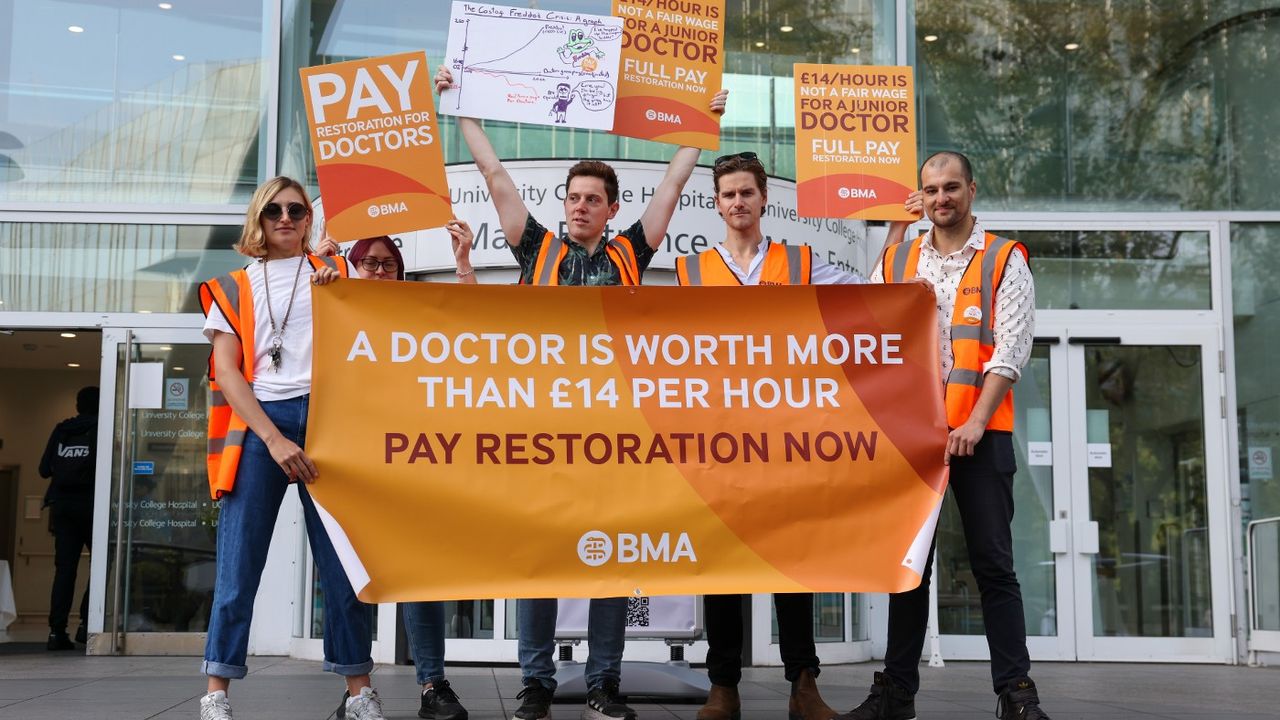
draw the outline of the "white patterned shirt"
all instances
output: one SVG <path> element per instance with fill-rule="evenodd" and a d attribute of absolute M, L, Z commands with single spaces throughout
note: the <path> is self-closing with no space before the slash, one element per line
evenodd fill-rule
<path fill-rule="evenodd" d="M 1030 356 L 1034 339 L 1034 282 L 1029 266 L 1021 253 L 1014 252 L 1010 256 L 997 291 L 994 330 L 994 351 L 991 360 L 984 365 L 983 373 L 992 372 L 1016 381 Z M 971 260 L 977 251 L 985 248 L 985 232 L 976 219 L 972 232 L 964 247 L 944 257 L 933 245 L 933 228 L 924 235 L 916 274 L 932 283 L 936 293 L 941 369 L 944 383 L 954 364 L 951 343 L 951 328 L 958 285 Z M 870 282 L 884 283 L 882 262 L 874 270 Z"/>

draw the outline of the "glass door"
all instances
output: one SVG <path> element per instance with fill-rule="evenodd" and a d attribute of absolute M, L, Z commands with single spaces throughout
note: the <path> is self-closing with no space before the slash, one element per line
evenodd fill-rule
<path fill-rule="evenodd" d="M 1070 556 L 1074 574 L 1077 656 L 1083 660 L 1224 662 L 1232 658 L 1228 532 L 1222 367 L 1215 327 L 1135 326 L 1108 327 L 1106 335 L 1068 331 L 1071 444 Z"/>
<path fill-rule="evenodd" d="M 105 330 L 103 388 L 114 388 L 110 500 L 106 525 L 107 575 L 103 631 L 110 644 L 103 651 L 122 654 L 200 655 L 203 650 L 215 575 L 217 505 L 210 500 L 206 473 L 207 363 L 210 346 L 196 328 Z"/>
<path fill-rule="evenodd" d="M 1029 362 L 1014 387 L 1015 403 L 1014 445 L 1017 470 L 1014 481 L 1015 512 L 1012 526 L 1015 570 L 1021 586 L 1028 646 L 1033 660 L 1074 660 L 1071 565 L 1065 561 L 1067 549 L 1061 517 L 1070 504 L 1068 446 L 1066 347 L 1056 334 L 1037 336 Z M 969 560 L 961 519 L 951 496 L 947 494 L 939 522 L 935 571 L 938 601 L 937 621 L 944 659 L 988 659 L 979 588 Z"/>
<path fill-rule="evenodd" d="M 1125 324 L 1112 321 L 1072 324 L 1040 321 L 1031 358 L 1015 388 L 1014 562 L 1022 592 L 1029 651 L 1033 660 L 1104 660 L 1218 662 L 1232 659 L 1227 494 L 1220 356 L 1216 327 L 1167 324 Z M 970 565 L 961 522 L 952 499 L 946 499 L 939 524 L 937 561 L 938 623 L 943 659 L 988 659 L 978 586 Z"/>

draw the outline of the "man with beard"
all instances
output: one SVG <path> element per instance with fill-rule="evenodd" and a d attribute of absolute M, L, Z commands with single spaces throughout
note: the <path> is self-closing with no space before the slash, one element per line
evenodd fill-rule
<path fill-rule="evenodd" d="M 909 243 L 901 242 L 909 223 L 892 223 L 887 249 L 872 277 L 872 282 L 901 282 L 921 276 L 932 283 L 937 299 L 940 356 L 949 431 L 944 460 L 950 467 L 949 484 L 962 520 L 971 565 L 979 586 L 1000 720 L 1047 720 L 1031 678 L 1022 599 L 1013 564 L 1011 526 L 1014 510 L 1012 483 L 1016 468 L 1012 438 L 1014 422 L 1012 387 L 1029 357 L 1034 337 L 1034 285 L 1024 245 L 986 232 L 970 211 L 977 190 L 969 160 L 959 152 L 943 151 L 928 157 L 920 171 L 922 207 L 934 228 Z M 840 720 L 914 720 L 914 696 L 919 687 L 919 664 L 928 622 L 930 571 L 927 567 L 919 588 L 890 597 L 888 641 L 884 672 L 876 672 L 868 699 Z"/>

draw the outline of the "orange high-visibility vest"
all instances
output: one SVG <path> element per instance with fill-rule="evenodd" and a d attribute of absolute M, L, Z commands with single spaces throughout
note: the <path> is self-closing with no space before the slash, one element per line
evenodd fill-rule
<path fill-rule="evenodd" d="M 770 242 L 761 270 L 759 285 L 811 285 L 812 251 L 807 245 L 791 245 Z M 692 258 L 685 256 L 678 257 L 676 263 L 677 279 L 681 286 L 730 286 L 742 284 L 717 249 L 711 248 Z"/>
<path fill-rule="evenodd" d="M 228 404 L 216 380 L 213 352 L 210 353 L 208 370 L 210 393 L 208 416 L 208 434 L 207 467 L 212 499 L 216 500 L 233 489 L 240 457 L 248 428 L 246 423 Z M 246 269 L 239 269 L 200 284 L 199 292 L 202 309 L 206 317 L 215 303 L 242 344 L 242 356 L 238 369 L 251 387 L 254 380 L 255 350 L 255 329 L 254 298 Z M 334 258 L 308 255 L 314 270 L 326 265 L 337 270 L 342 277 L 348 277 L 348 265 Z"/>
<path fill-rule="evenodd" d="M 538 254 L 531 284 L 555 286 L 560 284 L 559 277 L 559 266 L 568 252 L 567 244 L 559 237 L 548 231 L 545 236 Z M 637 258 L 629 240 L 624 235 L 619 235 L 613 239 L 606 242 L 605 250 L 610 260 L 619 270 L 622 286 L 636 286 L 640 284 L 640 272 Z"/>
<path fill-rule="evenodd" d="M 984 378 L 983 367 L 994 355 L 995 301 L 1005 268 L 1013 252 L 1018 251 L 1029 261 L 1029 253 L 1022 243 L 986 233 L 984 249 L 977 251 L 966 268 L 957 288 L 951 330 L 951 343 L 954 365 L 946 380 L 945 401 L 949 426 L 954 429 L 967 421 L 980 396 Z M 883 259 L 882 273 L 886 282 L 905 282 L 916 275 L 923 235 L 911 242 L 895 244 L 888 249 Z M 1014 426 L 1013 393 L 1010 389 L 986 426 L 990 430 L 1012 432 Z"/>

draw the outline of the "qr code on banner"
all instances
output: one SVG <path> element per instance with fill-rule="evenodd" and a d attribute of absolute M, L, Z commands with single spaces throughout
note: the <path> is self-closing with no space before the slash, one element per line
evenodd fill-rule
<path fill-rule="evenodd" d="M 650 627 L 650 605 L 648 597 L 630 597 L 628 601 L 626 616 L 626 627 Z"/>

